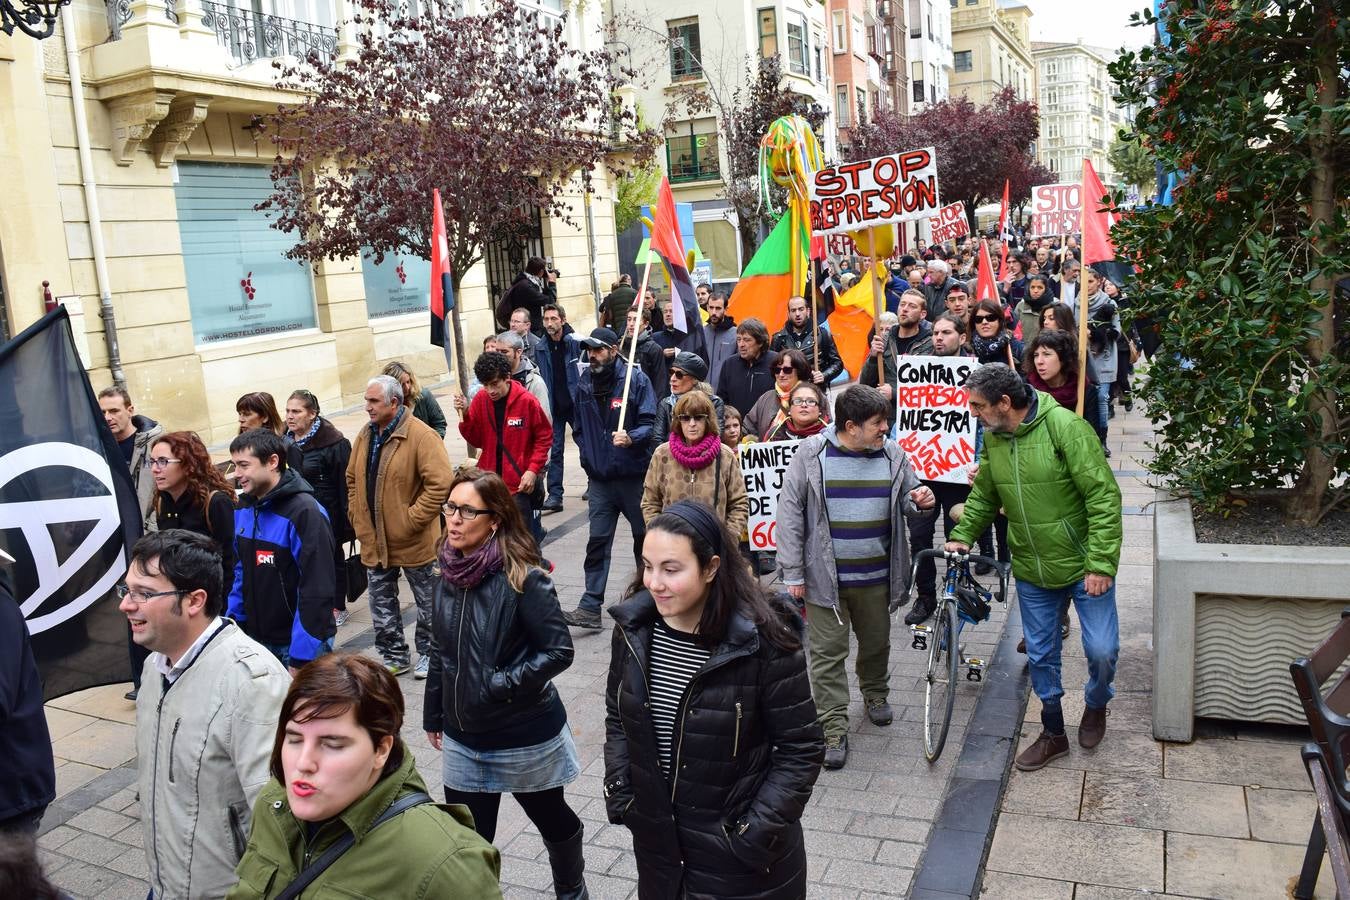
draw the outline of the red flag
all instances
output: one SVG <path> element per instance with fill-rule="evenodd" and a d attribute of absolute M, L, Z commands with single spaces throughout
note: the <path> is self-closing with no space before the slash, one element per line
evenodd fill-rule
<path fill-rule="evenodd" d="M 654 210 L 649 247 L 662 258 L 671 276 L 672 298 L 680 301 L 672 306 L 672 324 L 675 329 L 694 338 L 694 344 L 702 347 L 702 329 L 693 328 L 701 322 L 696 294 L 688 272 L 685 250 L 683 246 L 675 203 L 668 179 L 663 177 L 660 185 L 657 204 Z"/>
<path fill-rule="evenodd" d="M 447 236 L 439 190 L 433 188 L 433 222 L 430 297 L 431 331 L 431 344 L 444 347 L 447 343 L 446 317 L 455 304 L 450 276 L 451 270 Z"/>
<path fill-rule="evenodd" d="M 1107 194 L 1089 159 L 1084 158 L 1082 181 L 1082 264 L 1086 266 L 1098 262 L 1115 260 L 1116 251 L 1109 232 L 1111 227 L 1120 216 L 1109 206 L 1110 200 L 1102 201 Z"/>
<path fill-rule="evenodd" d="M 999 237 L 1001 244 L 1000 262 L 998 278 L 1002 282 L 1007 276 L 1006 263 L 1008 254 L 1007 231 L 1007 222 L 1009 211 L 1009 180 L 1005 178 L 1005 186 L 1001 203 L 999 222 Z"/>
<path fill-rule="evenodd" d="M 992 263 L 989 255 L 987 242 L 981 238 L 979 251 L 977 283 L 975 301 L 989 299 L 998 302 L 999 298 L 993 275 Z"/>

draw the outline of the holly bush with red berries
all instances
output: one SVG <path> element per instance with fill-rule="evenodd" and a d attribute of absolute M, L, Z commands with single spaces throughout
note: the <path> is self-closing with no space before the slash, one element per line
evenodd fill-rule
<path fill-rule="evenodd" d="M 1291 524 L 1313 525 L 1350 498 L 1346 445 L 1350 427 L 1350 333 L 1345 296 L 1350 283 L 1347 199 L 1350 194 L 1350 25 L 1339 0 L 1172 0 L 1163 11 L 1166 38 L 1142 49 L 1123 52 L 1110 69 L 1120 97 L 1141 106 L 1134 128 L 1143 145 L 1181 179 L 1170 205 L 1149 205 L 1130 214 L 1111 231 L 1120 256 L 1140 267 L 1130 292 L 1136 324 L 1158 326 L 1163 341 L 1141 390 L 1158 435 L 1152 471 L 1207 510 L 1256 498 L 1277 502 Z M 1151 11 L 1134 17 L 1141 28 L 1158 24 Z"/>

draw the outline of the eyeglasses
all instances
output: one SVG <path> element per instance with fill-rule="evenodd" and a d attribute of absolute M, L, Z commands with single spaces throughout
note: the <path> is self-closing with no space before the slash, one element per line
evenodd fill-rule
<path fill-rule="evenodd" d="M 681 423 L 686 424 L 697 422 L 702 422 L 706 421 L 708 417 L 702 414 L 694 415 L 690 414 L 678 415 L 678 419 Z"/>
<path fill-rule="evenodd" d="M 447 517 L 452 517 L 457 514 L 465 521 L 472 521 L 481 515 L 488 515 L 492 511 L 474 507 L 467 505 L 460 505 L 450 502 L 446 502 L 441 509 Z"/>
<path fill-rule="evenodd" d="M 179 459 L 171 458 L 158 457 L 149 459 L 148 461 L 151 468 L 162 468 L 166 467 L 170 464 L 182 462 Z"/>
<path fill-rule="evenodd" d="M 999 316 L 986 314 L 984 315 L 977 315 L 973 316 L 973 321 L 977 323 L 994 322 L 999 321 Z"/>
<path fill-rule="evenodd" d="M 819 406 L 818 400 L 814 398 L 794 398 L 791 402 L 794 407 L 815 407 Z"/>
<path fill-rule="evenodd" d="M 797 373 L 795 366 L 787 365 L 789 366 L 783 366 L 773 369 L 774 373 L 787 374 Z"/>
<path fill-rule="evenodd" d="M 163 596 L 179 596 L 191 592 L 186 590 L 174 590 L 154 592 L 144 592 L 134 590 L 124 583 L 116 586 L 114 590 L 116 595 L 119 599 L 130 599 L 136 603 L 144 603 Z"/>

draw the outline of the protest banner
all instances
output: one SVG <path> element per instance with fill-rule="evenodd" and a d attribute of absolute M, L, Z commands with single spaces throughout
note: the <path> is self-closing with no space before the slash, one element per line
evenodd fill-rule
<path fill-rule="evenodd" d="M 872 227 L 922 219 L 932 215 L 940 208 L 935 149 L 930 147 L 824 168 L 815 173 L 809 184 L 809 203 L 812 233 L 818 235 L 858 231 Z"/>
<path fill-rule="evenodd" d="M 1077 183 L 1039 185 L 1032 188 L 1031 236 L 1044 237 L 1073 233 L 1078 230 L 1082 203 L 1081 185 Z"/>
<path fill-rule="evenodd" d="M 897 403 L 896 432 L 898 444 L 907 453 L 919 479 L 964 484 L 968 482 L 968 467 L 975 462 L 975 422 L 968 408 L 969 391 L 964 387 L 967 376 L 978 364 L 969 357 L 902 356 L 897 359 L 896 399 Z"/>
<path fill-rule="evenodd" d="M 746 489 L 749 513 L 747 525 L 750 548 L 756 551 L 776 551 L 776 525 L 778 505 L 786 470 L 798 448 L 800 441 L 776 441 L 778 442 L 746 444 L 739 448 L 741 470 Z"/>
<path fill-rule="evenodd" d="M 957 240 L 970 234 L 970 228 L 966 213 L 964 201 L 958 201 L 941 208 L 938 214 L 929 218 L 932 243 L 940 243 Z"/>

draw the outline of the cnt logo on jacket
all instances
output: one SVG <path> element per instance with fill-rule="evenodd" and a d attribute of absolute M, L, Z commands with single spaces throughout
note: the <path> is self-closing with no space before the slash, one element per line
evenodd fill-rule
<path fill-rule="evenodd" d="M 288 469 L 274 488 L 259 501 L 247 494 L 240 497 L 241 506 L 235 512 L 236 571 L 227 612 L 252 639 L 271 646 L 289 646 L 291 656 L 298 661 L 310 661 L 318 655 L 322 644 L 336 633 L 331 608 L 336 589 L 333 534 L 325 511 L 314 497 L 312 487 L 294 471 Z"/>

